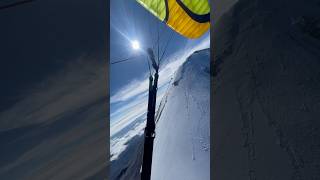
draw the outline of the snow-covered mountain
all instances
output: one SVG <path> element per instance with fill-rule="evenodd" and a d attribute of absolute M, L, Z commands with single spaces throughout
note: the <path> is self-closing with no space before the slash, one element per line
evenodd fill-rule
<path fill-rule="evenodd" d="M 213 54 L 215 61 L 215 68 L 213 74 L 213 88 L 214 93 L 212 97 L 213 107 L 213 123 L 212 169 L 214 173 L 210 176 L 214 179 L 224 180 L 237 179 L 272 179 L 276 180 L 303 179 L 309 180 L 320 178 L 320 123 L 319 119 L 320 115 L 320 2 L 315 0 L 306 1 L 278 0 L 240 0 L 213 24 Z"/>
<path fill-rule="evenodd" d="M 151 180 L 160 180 L 164 179 L 169 180 L 179 179 L 190 180 L 210 180 L 210 124 L 209 120 L 210 98 L 210 54 L 209 49 L 205 49 L 192 54 L 187 60 L 179 69 L 171 86 L 162 100 L 158 111 L 156 129 L 156 135 L 154 145 Z"/>

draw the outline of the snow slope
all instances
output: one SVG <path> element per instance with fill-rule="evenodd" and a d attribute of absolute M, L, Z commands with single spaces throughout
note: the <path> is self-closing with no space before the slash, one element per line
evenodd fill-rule
<path fill-rule="evenodd" d="M 209 120 L 210 72 L 209 49 L 204 50 L 198 51 L 191 55 L 184 64 L 180 67 L 172 84 L 162 102 L 159 109 L 162 114 L 157 116 L 159 118 L 156 125 L 156 135 L 154 145 L 151 180 L 174 180 L 178 179 L 191 180 L 210 180 L 210 135 Z"/>
<path fill-rule="evenodd" d="M 240 0 L 213 25 L 213 48 L 215 63 L 213 86 L 213 142 L 212 178 L 221 180 L 238 179 L 265 179 L 284 180 L 295 179 L 320 179 L 320 120 L 320 9 L 320 2 L 315 0 L 305 1 L 271 0 L 267 1 L 259 0 Z"/>

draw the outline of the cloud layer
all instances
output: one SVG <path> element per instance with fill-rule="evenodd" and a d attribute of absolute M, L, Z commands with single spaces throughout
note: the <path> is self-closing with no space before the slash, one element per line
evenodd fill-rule
<path fill-rule="evenodd" d="M 106 62 L 99 61 L 84 56 L 75 61 L 68 63 L 57 73 L 53 74 L 44 81 L 25 91 L 24 98 L 6 110 L 0 113 L 0 136 L 6 139 L 3 144 L 1 157 L 6 157 L 6 162 L 2 161 L 0 168 L 0 176 L 4 179 L 83 179 L 104 171 L 103 175 L 106 175 L 106 168 L 108 160 L 107 135 L 108 137 L 107 121 L 108 113 L 107 103 L 106 74 Z"/>

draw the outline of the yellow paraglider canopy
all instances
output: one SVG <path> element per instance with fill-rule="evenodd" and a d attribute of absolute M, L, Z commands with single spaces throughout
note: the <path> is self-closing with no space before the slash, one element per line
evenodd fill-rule
<path fill-rule="evenodd" d="M 210 8 L 208 0 L 136 0 L 138 2 L 154 15 L 162 21 L 166 22 L 166 24 L 180 34 L 188 38 L 198 38 L 204 34 L 208 30 L 210 26 Z"/>

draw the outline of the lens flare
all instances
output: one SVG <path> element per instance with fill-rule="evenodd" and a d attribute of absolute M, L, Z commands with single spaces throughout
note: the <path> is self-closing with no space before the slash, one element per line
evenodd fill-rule
<path fill-rule="evenodd" d="M 138 41 L 136 40 L 135 40 L 131 42 L 131 45 L 134 50 L 136 50 L 140 49 L 140 45 Z"/>

